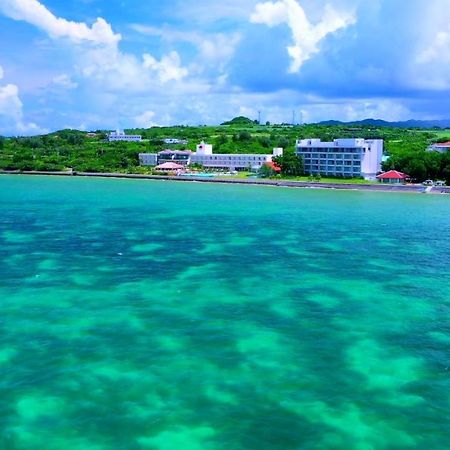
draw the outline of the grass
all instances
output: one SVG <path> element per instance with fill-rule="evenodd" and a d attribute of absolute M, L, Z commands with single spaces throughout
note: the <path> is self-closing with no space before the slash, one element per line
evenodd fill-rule
<path fill-rule="evenodd" d="M 335 178 L 323 177 L 319 180 L 310 180 L 309 176 L 305 176 L 289 177 L 285 176 L 281 179 L 293 181 L 308 182 L 326 183 L 343 184 L 377 184 L 377 181 L 370 181 L 358 178 L 351 178 L 347 179 L 339 178 Z"/>

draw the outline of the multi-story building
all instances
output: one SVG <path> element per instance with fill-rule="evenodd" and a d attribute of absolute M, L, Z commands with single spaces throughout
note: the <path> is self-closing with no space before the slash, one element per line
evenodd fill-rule
<path fill-rule="evenodd" d="M 332 142 L 323 142 L 319 139 L 305 139 L 296 141 L 296 154 L 303 159 L 305 173 L 314 175 L 319 174 L 325 176 L 358 177 L 362 177 L 368 180 L 376 180 L 376 176 L 381 170 L 381 165 L 383 153 L 383 140 L 345 139 L 337 139 Z"/>
<path fill-rule="evenodd" d="M 183 165 L 190 165 L 192 152 L 188 150 L 163 150 L 157 154 L 157 164 L 159 165 L 163 164 L 167 162 L 172 162 Z"/>
<path fill-rule="evenodd" d="M 271 162 L 274 156 L 280 156 L 284 153 L 282 148 L 274 149 L 273 154 L 213 154 L 213 146 L 202 142 L 197 146 L 197 152 L 192 152 L 188 150 L 183 151 L 175 150 L 165 150 L 157 154 L 139 153 L 140 164 L 150 166 L 167 162 L 175 162 L 187 166 L 191 164 L 196 164 L 201 165 L 205 168 L 227 170 L 259 170 L 264 163 Z"/>
<path fill-rule="evenodd" d="M 147 166 L 157 166 L 158 164 L 158 154 L 154 153 L 140 153 L 139 156 L 140 165 Z"/>
<path fill-rule="evenodd" d="M 271 162 L 273 155 L 249 154 L 206 154 L 206 155 L 195 153 L 191 155 L 191 163 L 199 164 L 207 168 L 223 169 L 228 170 L 257 170 L 264 164 L 267 162 Z"/>
<path fill-rule="evenodd" d="M 118 131 L 112 132 L 108 135 L 108 141 L 111 142 L 123 141 L 128 142 L 138 142 L 142 140 L 142 136 L 140 135 L 127 135 L 122 131 L 116 130 Z"/>

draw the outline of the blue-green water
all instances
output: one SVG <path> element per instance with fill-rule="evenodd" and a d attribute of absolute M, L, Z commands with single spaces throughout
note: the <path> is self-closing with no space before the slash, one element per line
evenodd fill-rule
<path fill-rule="evenodd" d="M 273 449 L 449 449 L 450 443 L 450 198 L 443 196 L 324 191 L 174 182 L 0 176 L 0 449 L 91 450 L 116 449 L 206 450 Z"/>

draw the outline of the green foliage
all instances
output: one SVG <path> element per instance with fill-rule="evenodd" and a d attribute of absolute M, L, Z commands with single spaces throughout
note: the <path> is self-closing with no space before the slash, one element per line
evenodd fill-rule
<path fill-rule="evenodd" d="M 297 156 L 294 151 L 284 151 L 283 156 L 277 157 L 272 160 L 281 167 L 281 172 L 283 175 L 294 176 L 300 176 L 304 174 L 304 169 L 302 159 Z"/>
<path fill-rule="evenodd" d="M 259 176 L 262 178 L 268 178 L 272 177 L 276 175 L 276 171 L 270 166 L 266 164 L 263 164 L 260 169 L 259 172 Z"/>
<path fill-rule="evenodd" d="M 229 121 L 223 123 L 220 125 L 229 125 L 233 126 L 235 125 L 239 126 L 246 125 L 251 125 L 255 124 L 256 121 L 254 121 L 246 117 L 242 116 L 238 116 Z"/>
<path fill-rule="evenodd" d="M 450 184 L 450 151 L 444 154 L 425 151 L 433 142 L 450 141 L 449 132 L 445 130 L 413 130 L 383 127 L 377 128 L 372 125 L 362 126 L 334 125 L 260 125 L 247 118 L 239 117 L 229 122 L 233 126 L 191 127 L 184 126 L 168 127 L 154 127 L 146 129 L 129 129 L 126 133 L 143 135 L 144 142 L 122 142 L 110 143 L 106 142 L 106 130 L 96 130 L 96 136 L 87 137 L 86 133 L 76 130 L 62 130 L 42 136 L 19 138 L 0 138 L 0 169 L 17 170 L 64 170 L 70 168 L 79 171 L 141 173 L 143 169 L 139 167 L 138 154 L 142 152 L 155 153 L 168 147 L 163 142 L 164 138 L 187 139 L 188 145 L 173 145 L 169 148 L 195 150 L 196 146 L 202 139 L 214 145 L 214 153 L 222 154 L 226 153 L 235 154 L 243 153 L 258 154 L 268 154 L 275 147 L 281 147 L 285 149 L 284 157 L 274 159 L 281 166 L 283 175 L 298 176 L 303 174 L 302 162 L 294 153 L 296 139 L 319 138 L 326 140 L 345 138 L 383 139 L 385 143 L 385 150 L 391 157 L 383 166 L 384 170 L 395 169 L 409 174 L 418 181 L 426 179 L 444 179 Z"/>
<path fill-rule="evenodd" d="M 435 143 L 439 143 L 450 142 L 450 134 L 448 135 L 442 136 L 435 140 Z"/>

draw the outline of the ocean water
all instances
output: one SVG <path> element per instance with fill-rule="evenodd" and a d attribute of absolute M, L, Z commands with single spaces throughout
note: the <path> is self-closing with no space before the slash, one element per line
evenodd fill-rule
<path fill-rule="evenodd" d="M 393 194 L 126 180 L 1 176 L 0 185 L 0 450 L 53 450 L 158 449 L 162 450 L 335 449 L 450 449 L 450 198 L 442 195 Z"/>

